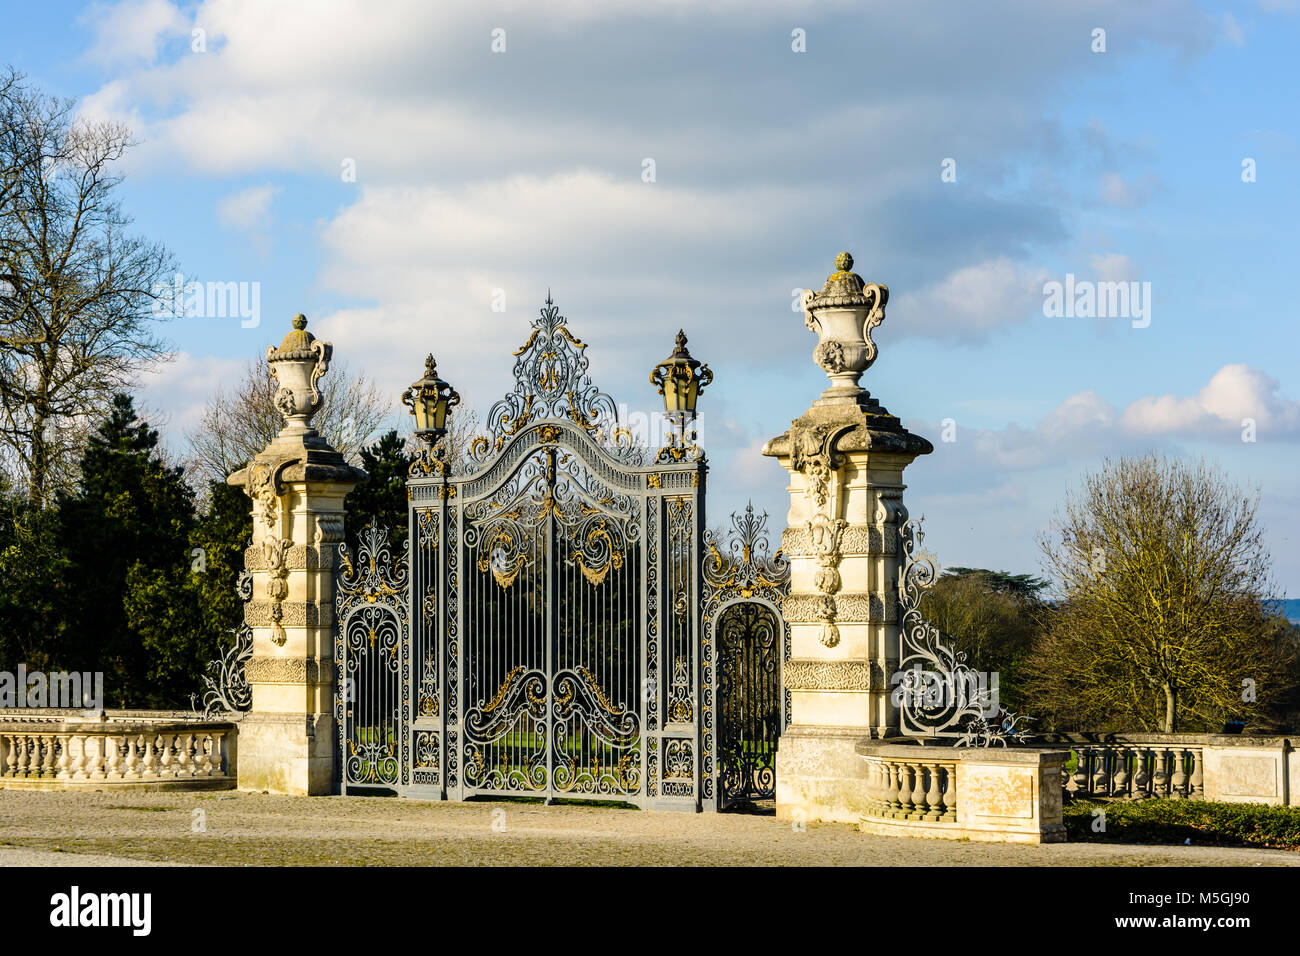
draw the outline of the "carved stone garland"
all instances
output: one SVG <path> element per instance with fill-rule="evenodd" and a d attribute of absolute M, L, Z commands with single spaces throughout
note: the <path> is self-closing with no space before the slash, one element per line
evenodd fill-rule
<path fill-rule="evenodd" d="M 821 625 L 819 639 L 827 648 L 839 644 L 840 636 L 836 621 L 838 610 L 834 595 L 842 588 L 838 568 L 842 555 L 841 549 L 843 536 L 849 523 L 838 517 L 838 483 L 836 473 L 840 465 L 840 456 L 834 451 L 834 444 L 839 435 L 852 426 L 841 423 L 829 423 L 791 430 L 791 463 L 793 468 L 804 476 L 812 517 L 805 526 L 818 567 L 813 582 L 820 593 L 819 610 Z"/>

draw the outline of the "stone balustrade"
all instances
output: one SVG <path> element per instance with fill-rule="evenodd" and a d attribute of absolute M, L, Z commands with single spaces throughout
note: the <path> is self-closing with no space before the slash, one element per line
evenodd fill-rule
<path fill-rule="evenodd" d="M 89 789 L 204 790 L 231 789 L 235 787 L 237 725 L 231 722 L 187 720 L 170 716 L 108 715 L 96 718 L 8 710 L 0 712 L 0 789 Z"/>
<path fill-rule="evenodd" d="M 1300 755 L 1288 737 L 1155 734 L 1051 734 L 1038 746 L 959 748 L 913 739 L 860 739 L 854 749 L 865 765 L 861 831 L 883 835 L 1037 843 L 1064 840 L 1062 805 L 1065 798 L 1113 800 L 1159 798 L 1298 805 L 1300 794 L 1291 784 L 1300 777 Z"/>
<path fill-rule="evenodd" d="M 940 748 L 913 747 L 914 755 L 896 756 L 881 754 L 865 756 L 867 767 L 866 787 L 868 802 L 868 815 L 883 818 L 920 820 L 938 822 L 957 822 L 956 758 L 926 752 Z"/>
<path fill-rule="evenodd" d="M 854 749 L 865 764 L 865 810 L 858 823 L 861 831 L 885 835 L 1032 843 L 1055 842 L 1066 838 L 1062 818 L 1062 773 L 1069 750 L 1028 747 L 1002 748 L 960 748 L 909 741 L 889 742 L 861 738 Z"/>
<path fill-rule="evenodd" d="M 1300 775 L 1300 756 L 1286 737 L 1203 734 L 1052 734 L 1044 739 L 1048 745 L 1070 749 L 1076 757 L 1072 772 L 1063 772 L 1063 791 L 1070 797 L 1097 800 L 1126 800 L 1158 798 L 1270 803 L 1276 805 L 1296 805 L 1300 799 L 1292 784 Z"/>
<path fill-rule="evenodd" d="M 1072 774 L 1066 769 L 1063 784 L 1065 792 L 1074 798 L 1122 800 L 1155 798 L 1204 799 L 1204 759 L 1202 746 L 1116 742 L 1097 745 L 1075 745 L 1076 764 Z"/>

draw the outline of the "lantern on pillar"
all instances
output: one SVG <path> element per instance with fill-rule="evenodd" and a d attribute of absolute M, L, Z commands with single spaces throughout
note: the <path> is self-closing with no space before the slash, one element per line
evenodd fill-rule
<path fill-rule="evenodd" d="M 414 417 L 416 423 L 415 434 L 431 448 L 446 434 L 446 423 L 449 410 L 460 402 L 460 395 L 451 385 L 438 376 L 434 357 L 430 354 L 426 357 L 424 377 L 414 383 L 403 393 L 402 400 Z"/>
<path fill-rule="evenodd" d="M 700 392 L 713 380 L 713 374 L 706 364 L 702 364 L 691 356 L 687 347 L 687 336 L 680 329 L 676 337 L 675 348 L 669 357 L 655 367 L 650 376 L 650 380 L 664 398 L 666 414 L 678 421 L 694 418 Z"/>

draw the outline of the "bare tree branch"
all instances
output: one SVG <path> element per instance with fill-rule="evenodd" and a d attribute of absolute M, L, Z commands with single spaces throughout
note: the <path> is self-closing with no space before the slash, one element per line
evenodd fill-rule
<path fill-rule="evenodd" d="M 250 362 L 240 380 L 232 388 L 219 388 L 206 405 L 195 428 L 188 435 L 191 473 L 199 482 L 224 481 L 229 474 L 244 466 L 273 439 L 284 425 L 283 415 L 275 408 L 274 399 L 278 386 L 264 363 Z M 332 446 L 354 464 L 362 447 L 370 441 L 394 404 L 361 372 L 351 374 L 345 364 L 333 363 L 329 374 L 319 381 L 323 404 L 311 423 Z"/>
<path fill-rule="evenodd" d="M 0 453 L 7 469 L 26 483 L 30 501 L 41 503 L 75 479 L 75 468 L 90 422 L 100 417 L 114 393 L 132 387 L 141 368 L 168 356 L 167 346 L 154 332 L 156 289 L 176 266 L 167 248 L 127 233 L 130 221 L 114 197 L 120 178 L 111 170 L 132 144 L 129 131 L 118 124 L 73 120 L 73 102 L 49 97 L 27 85 L 23 76 L 11 71 L 0 79 Z"/>

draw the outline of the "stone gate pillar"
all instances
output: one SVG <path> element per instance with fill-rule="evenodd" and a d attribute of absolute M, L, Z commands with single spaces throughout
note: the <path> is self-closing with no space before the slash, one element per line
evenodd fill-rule
<path fill-rule="evenodd" d="M 778 817 L 858 822 L 865 808 L 865 763 L 853 747 L 863 737 L 888 737 L 898 733 L 898 717 L 891 701 L 889 676 L 897 669 L 899 634 L 897 587 L 900 565 L 899 528 L 908 516 L 903 503 L 903 469 L 917 457 L 934 451 L 930 442 L 908 430 L 857 382 L 876 357 L 871 331 L 883 321 L 889 291 L 852 273 L 853 257 L 841 252 L 821 291 L 804 293 L 805 322 L 820 338 L 812 356 L 832 383 L 787 432 L 767 442 L 762 453 L 776 458 L 790 472 L 790 508 L 782 543 L 791 564 L 791 586 L 782 611 L 791 628 L 792 658 L 784 667 L 784 684 L 792 692 L 793 722 L 780 738 L 776 771 Z"/>
<path fill-rule="evenodd" d="M 306 318 L 299 314 L 279 347 L 268 347 L 267 361 L 279 387 L 274 400 L 286 423 L 276 438 L 245 467 L 228 477 L 228 483 L 242 487 L 253 500 L 253 542 L 245 554 L 245 566 L 253 576 L 253 595 L 244 612 L 253 634 L 253 655 L 245 668 L 252 695 L 252 709 L 239 725 L 238 788 L 299 795 L 327 794 L 333 791 L 335 744 L 333 649 L 334 587 L 333 554 L 344 532 L 344 497 L 368 476 L 350 465 L 309 424 L 322 404 L 317 382 L 328 369 L 333 347 L 306 331 Z"/>

